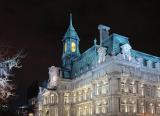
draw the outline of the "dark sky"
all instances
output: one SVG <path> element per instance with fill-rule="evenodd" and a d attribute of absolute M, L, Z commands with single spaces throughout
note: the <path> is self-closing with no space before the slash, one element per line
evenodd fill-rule
<path fill-rule="evenodd" d="M 19 104 L 25 101 L 26 89 L 33 81 L 37 80 L 40 82 L 48 78 L 48 67 L 54 65 L 59 66 L 61 58 L 62 50 L 62 43 L 61 41 L 68 26 L 69 20 L 69 13 L 72 12 L 73 16 L 73 23 L 80 38 L 80 48 L 81 52 L 90 47 L 93 43 L 95 36 L 99 41 L 99 34 L 97 28 L 98 24 L 104 24 L 111 27 L 111 32 L 113 32 L 129 37 L 131 45 L 134 49 L 138 50 L 158 56 L 160 56 L 160 51 L 159 36 L 160 32 L 159 5 L 156 0 L 0 0 L 0 40 L 5 42 L 10 45 L 15 47 L 17 49 L 24 49 L 28 54 L 25 59 L 22 59 L 23 68 L 16 70 L 15 78 L 15 82 L 17 86 L 17 98 L 13 101 Z"/>

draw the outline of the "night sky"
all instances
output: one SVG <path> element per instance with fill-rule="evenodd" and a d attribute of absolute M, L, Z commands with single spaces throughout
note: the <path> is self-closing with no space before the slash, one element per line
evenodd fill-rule
<path fill-rule="evenodd" d="M 48 79 L 48 67 L 53 65 L 60 66 L 61 57 L 62 51 L 62 39 L 68 27 L 69 21 L 69 13 L 71 12 L 73 15 L 73 24 L 80 38 L 80 49 L 81 53 L 93 45 L 93 41 L 95 37 L 99 40 L 98 24 L 103 24 L 111 27 L 111 33 L 114 32 L 128 37 L 132 47 L 134 49 L 158 56 L 160 56 L 160 36 L 159 38 L 160 30 L 160 21 L 159 14 L 160 16 L 158 0 L 91 0 L 27 0 L 0 0 L 0 42 L 2 41 L 8 45 L 13 46 L 17 49 L 25 49 L 27 55 L 22 61 L 22 68 L 15 71 L 15 75 L 14 79 L 17 87 L 16 96 L 15 100 L 12 101 L 13 104 L 20 105 L 25 102 L 26 98 L 26 93 L 27 87 L 37 79 L 40 83 L 44 80 Z"/>

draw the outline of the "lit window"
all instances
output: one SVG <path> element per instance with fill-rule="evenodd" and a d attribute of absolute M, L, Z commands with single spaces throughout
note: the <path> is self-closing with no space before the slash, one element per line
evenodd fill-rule
<path fill-rule="evenodd" d="M 96 114 L 100 114 L 100 106 L 98 104 L 96 107 Z"/>
<path fill-rule="evenodd" d="M 101 92 L 101 88 L 100 84 L 97 84 L 96 87 L 96 95 L 99 95 Z"/>
<path fill-rule="evenodd" d="M 74 93 L 73 96 L 73 103 L 76 103 L 76 93 Z"/>
<path fill-rule="evenodd" d="M 82 99 L 82 93 L 81 92 L 77 93 L 79 94 L 78 101 L 81 101 Z"/>
<path fill-rule="evenodd" d="M 82 116 L 83 115 L 83 111 L 81 107 L 79 107 L 79 112 L 78 113 L 79 115 L 77 116 Z"/>
<path fill-rule="evenodd" d="M 58 116 L 58 108 L 54 108 L 55 116 Z"/>
<path fill-rule="evenodd" d="M 106 87 L 106 85 L 102 85 L 102 94 L 106 94 L 107 85 Z"/>
<path fill-rule="evenodd" d="M 65 93 L 64 96 L 64 104 L 69 103 L 69 93 Z"/>
<path fill-rule="evenodd" d="M 106 105 L 103 105 L 102 108 L 102 113 L 106 113 Z"/>
<path fill-rule="evenodd" d="M 84 90 L 83 93 L 83 99 L 86 100 L 87 98 L 87 90 Z"/>
<path fill-rule="evenodd" d="M 127 105 L 127 99 L 121 99 L 121 112 L 128 112 Z"/>
<path fill-rule="evenodd" d="M 76 50 L 76 46 L 75 42 L 72 42 L 71 45 L 71 52 L 75 52 Z"/>

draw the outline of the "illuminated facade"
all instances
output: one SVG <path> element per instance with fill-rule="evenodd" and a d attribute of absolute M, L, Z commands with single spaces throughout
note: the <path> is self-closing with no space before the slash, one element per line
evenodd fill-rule
<path fill-rule="evenodd" d="M 130 45 L 127 37 L 122 36 L 114 33 L 110 35 L 109 32 L 110 28 L 103 25 L 99 25 L 98 28 L 100 32 L 100 44 L 98 45 L 95 38 L 93 46 L 84 52 L 85 53 L 80 54 L 79 49 L 79 42 L 80 40 L 72 24 L 72 19 L 71 17 L 69 27 L 62 41 L 63 43 L 62 67 L 55 67 L 53 66 L 49 68 L 49 78 L 47 83 L 44 88 L 40 87 L 38 98 L 37 108 L 36 115 L 41 116 L 145 116 L 160 116 L 160 58 L 134 50 Z"/>

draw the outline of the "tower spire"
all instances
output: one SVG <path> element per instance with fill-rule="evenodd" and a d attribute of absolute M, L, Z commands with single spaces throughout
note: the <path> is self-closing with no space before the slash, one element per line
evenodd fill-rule
<path fill-rule="evenodd" d="M 72 21 L 72 13 L 70 13 L 70 17 L 69 22 L 70 20 L 69 24 L 69 28 L 68 26 L 67 32 L 66 32 L 64 37 L 67 38 L 78 39 L 79 41 L 79 38 L 73 26 Z"/>
<path fill-rule="evenodd" d="M 72 13 L 70 13 L 70 27 L 72 24 Z"/>
<path fill-rule="evenodd" d="M 70 12 L 69 26 L 66 33 L 65 34 L 62 41 L 63 43 L 63 47 L 62 62 L 62 67 L 66 70 L 63 72 L 64 78 L 72 78 L 70 77 L 71 73 L 70 73 L 72 69 L 72 63 L 74 59 L 80 56 L 79 47 L 79 43 L 80 39 L 79 39 L 78 35 L 75 30 L 72 23 L 72 15 Z"/>

